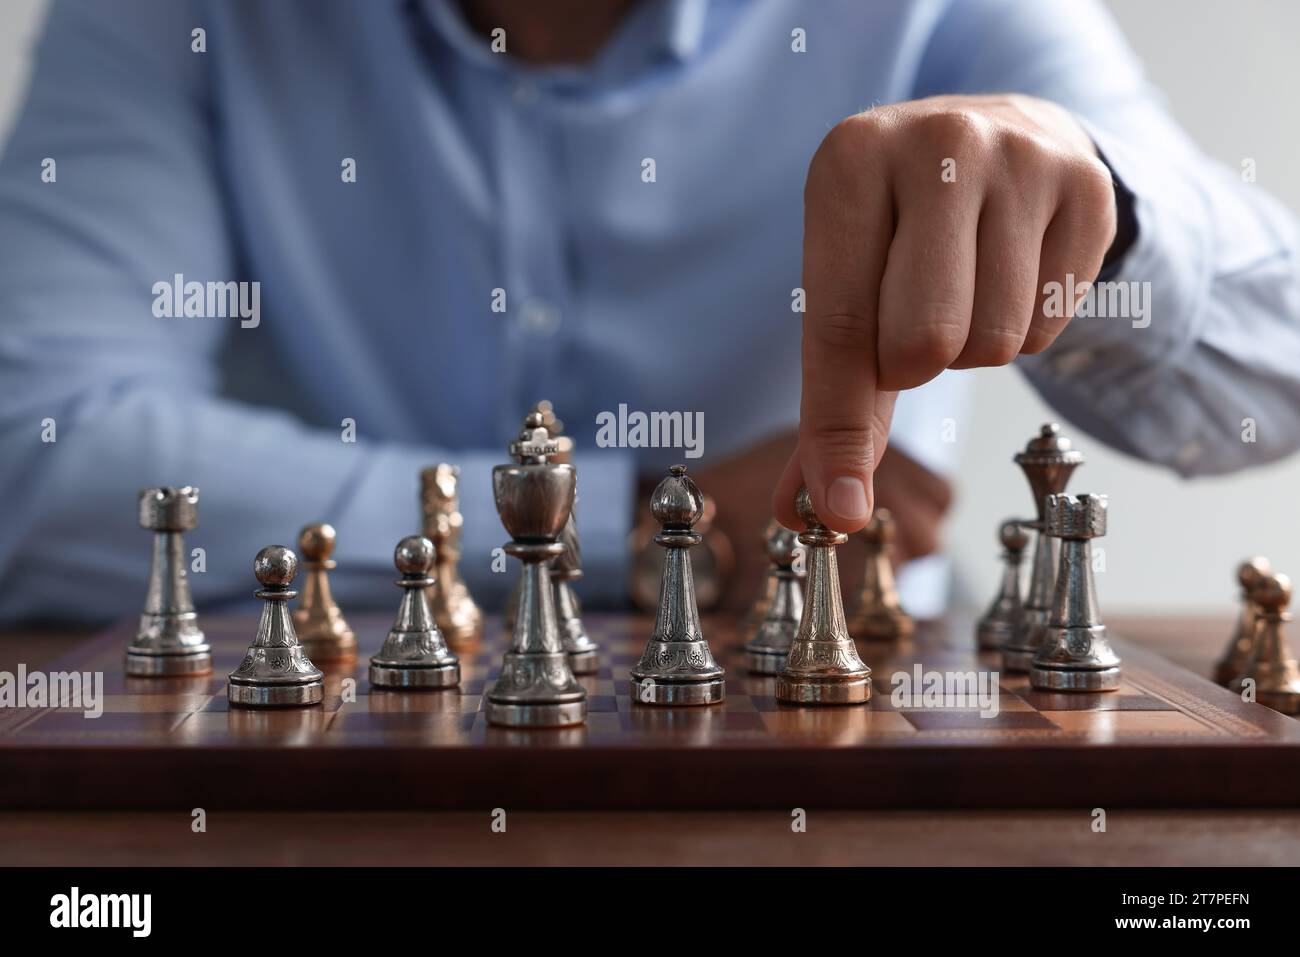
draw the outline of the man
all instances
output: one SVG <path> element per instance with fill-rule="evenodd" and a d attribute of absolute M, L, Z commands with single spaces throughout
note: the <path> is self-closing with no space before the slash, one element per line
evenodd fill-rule
<path fill-rule="evenodd" d="M 678 459 L 690 464 L 752 571 L 763 558 L 750 544 L 771 508 L 788 524 L 801 480 L 829 526 L 853 531 L 880 501 L 899 512 L 905 558 L 936 549 L 955 447 L 944 433 L 965 414 L 959 369 L 1016 362 L 1048 401 L 1096 438 L 1188 474 L 1229 470 L 1283 456 L 1299 445 L 1300 343 L 1295 223 L 1256 187 L 1205 160 L 1170 121 L 1099 4 L 998 0 L 797 3 L 792 0 L 407 0 L 295 3 L 55 0 L 26 101 L 0 167 L 0 390 L 2 616 L 119 614 L 138 604 L 148 547 L 132 523 L 134 490 L 153 484 L 198 484 L 207 572 L 193 577 L 200 601 L 242 596 L 256 549 L 318 519 L 339 528 L 337 590 L 345 601 L 384 600 L 392 544 L 414 526 L 416 470 L 442 458 L 463 466 L 464 572 L 486 602 L 499 600 L 509 576 L 491 574 L 491 551 L 505 539 L 492 507 L 488 474 L 534 400 L 551 398 L 577 442 L 587 602 L 620 597 L 635 487 Z M 661 411 L 704 422 L 703 445 L 673 450 L 603 442 L 596 423 L 613 415 Z M 1098 275 L 1126 293 L 1120 313 L 1070 320 L 1081 291 Z M 1237 438 L 1243 413 L 1267 423 L 1252 446 Z"/>

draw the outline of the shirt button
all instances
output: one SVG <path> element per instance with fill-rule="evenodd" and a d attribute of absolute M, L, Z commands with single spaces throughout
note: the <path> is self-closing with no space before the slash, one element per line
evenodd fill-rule
<path fill-rule="evenodd" d="M 539 337 L 548 337 L 554 334 L 561 324 L 561 317 L 558 308 L 552 304 L 539 300 L 528 300 L 523 305 L 520 317 L 520 324 L 524 331 Z"/>

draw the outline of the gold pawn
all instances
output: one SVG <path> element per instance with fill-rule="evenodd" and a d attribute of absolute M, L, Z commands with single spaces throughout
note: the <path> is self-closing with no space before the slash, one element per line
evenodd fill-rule
<path fill-rule="evenodd" d="M 888 509 L 878 508 L 861 534 L 868 550 L 863 582 L 858 594 L 856 605 L 848 619 L 848 629 L 855 639 L 866 641 L 897 641 L 911 636 L 915 629 L 915 622 L 902 608 L 895 580 L 891 558 L 896 534 L 895 523 Z"/>
<path fill-rule="evenodd" d="M 473 644 L 482 634 L 483 616 L 459 573 L 460 541 L 464 520 L 459 510 L 458 490 L 459 469 L 453 465 L 442 463 L 421 471 L 421 497 L 424 535 L 434 543 L 436 556 L 433 574 L 436 583 L 426 589 L 426 597 L 439 629 L 452 647 L 461 648 Z"/>
<path fill-rule="evenodd" d="M 1300 713 L 1300 665 L 1289 652 L 1284 632 L 1285 624 L 1291 620 L 1291 615 L 1285 610 L 1291 599 L 1292 585 L 1288 576 L 1279 573 L 1265 576 L 1254 589 L 1251 596 L 1257 608 L 1257 614 L 1251 651 L 1243 666 L 1242 674 L 1232 681 L 1228 688 L 1239 693 L 1244 690 L 1246 680 L 1254 680 L 1255 701 L 1285 714 L 1294 715 Z"/>
<path fill-rule="evenodd" d="M 356 638 L 332 595 L 328 575 L 338 564 L 331 557 L 336 541 L 336 530 L 330 525 L 325 523 L 309 524 L 301 530 L 298 542 L 303 566 L 307 572 L 300 605 L 293 613 L 294 627 L 308 657 L 317 662 L 339 661 L 354 658 L 357 652 Z"/>

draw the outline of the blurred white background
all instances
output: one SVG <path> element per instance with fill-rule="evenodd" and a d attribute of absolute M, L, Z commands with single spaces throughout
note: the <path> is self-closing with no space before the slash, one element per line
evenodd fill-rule
<path fill-rule="evenodd" d="M 1111 532 L 1105 540 L 1107 570 L 1097 583 L 1104 611 L 1177 612 L 1224 611 L 1235 599 L 1234 570 L 1238 560 L 1251 554 L 1268 554 L 1275 566 L 1300 577 L 1300 457 L 1244 475 L 1189 482 L 1122 457 L 1075 433 L 1089 460 L 1072 485 L 1075 491 L 1107 492 L 1111 497 Z M 1300 5 L 1292 0 L 1111 0 L 1110 6 L 1180 122 L 1209 154 L 1237 169 L 1245 156 L 1256 160 L 1258 183 L 1300 214 L 1300 126 L 1293 98 L 1300 87 L 1300 62 L 1294 47 L 1300 32 Z M 968 413 L 969 434 L 962 436 L 967 461 L 958 478 L 959 499 L 947 539 L 958 570 L 959 595 L 982 605 L 997 583 L 995 528 L 1004 517 L 1028 512 L 1027 486 L 1009 458 L 1040 423 L 1054 417 L 1016 372 L 1003 369 L 968 372 L 977 380 L 974 408 Z M 33 32 L 39 27 L 45 0 L 5 0 L 0 6 L 0 136 L 7 130 L 22 90 Z"/>

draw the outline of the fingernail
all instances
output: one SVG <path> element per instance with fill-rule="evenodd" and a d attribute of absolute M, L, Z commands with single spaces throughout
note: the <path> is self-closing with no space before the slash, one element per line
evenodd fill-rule
<path fill-rule="evenodd" d="M 865 519 L 868 513 L 868 504 L 865 486 L 859 478 L 847 476 L 843 476 L 834 480 L 827 490 L 826 499 L 829 509 L 839 518 L 849 521 Z"/>

